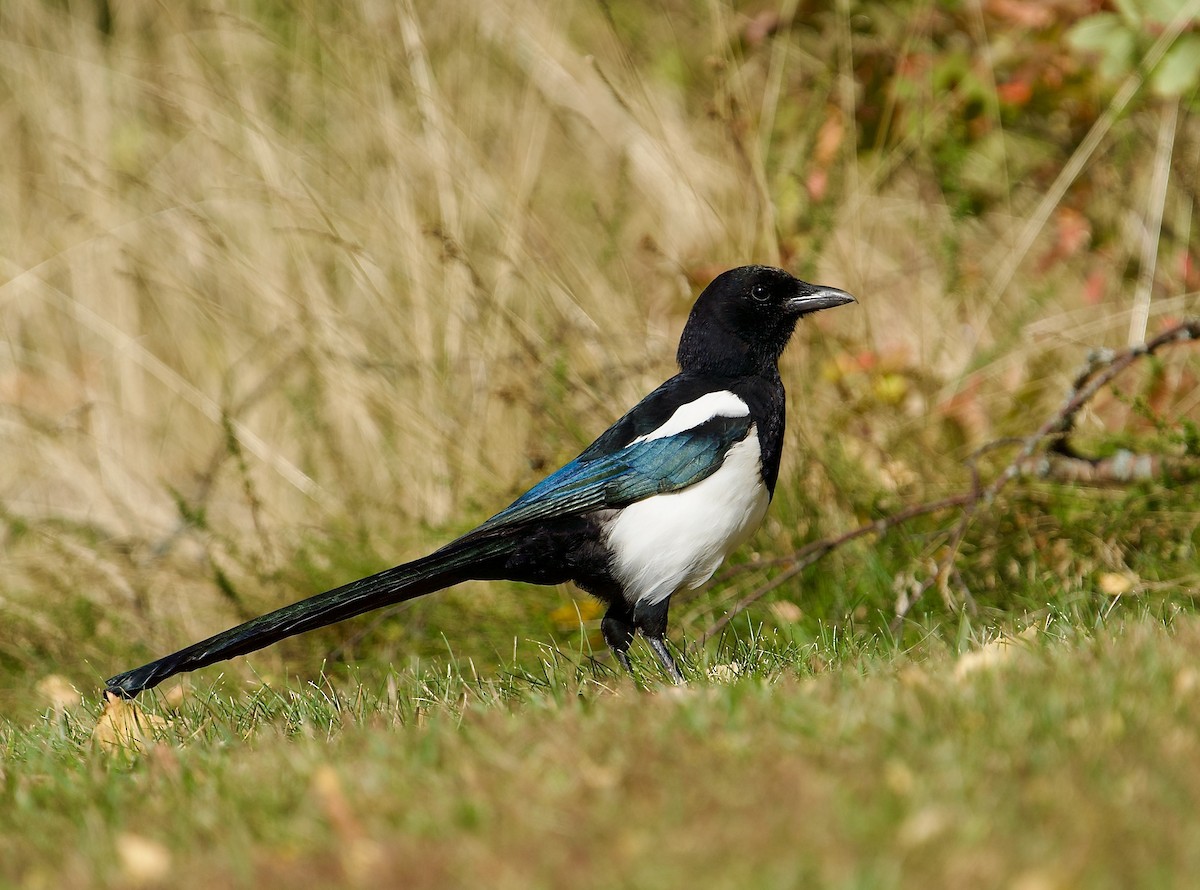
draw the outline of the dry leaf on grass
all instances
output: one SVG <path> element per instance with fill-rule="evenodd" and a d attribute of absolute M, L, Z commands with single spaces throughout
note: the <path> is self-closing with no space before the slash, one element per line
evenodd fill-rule
<path fill-rule="evenodd" d="M 995 668 L 1008 662 L 1019 649 L 1018 644 L 1031 641 L 1036 637 L 1038 630 L 1036 626 L 1030 626 L 1015 636 L 1003 635 L 975 650 L 962 654 L 955 664 L 954 671 L 955 680 L 961 681 L 980 670 Z"/>
<path fill-rule="evenodd" d="M 383 848 L 368 836 L 355 813 L 336 770 L 328 764 L 318 766 L 311 779 L 311 790 L 321 810 L 340 841 L 339 848 L 341 864 L 346 877 L 355 884 L 366 884 L 377 875 L 385 859 Z"/>
<path fill-rule="evenodd" d="M 56 674 L 51 674 L 42 678 L 36 685 L 36 691 L 57 714 L 62 714 L 69 708 L 79 705 L 83 699 L 80 693 L 66 678 Z"/>
<path fill-rule="evenodd" d="M 133 701 L 124 699 L 106 690 L 104 707 L 91 736 L 91 741 L 108 753 L 145 751 L 169 726 L 169 722 L 160 717 L 147 713 Z"/>
<path fill-rule="evenodd" d="M 116 838 L 116 852 L 125 877 L 133 885 L 158 883 L 164 880 L 170 872 L 171 858 L 169 850 L 160 842 L 143 836 L 130 833 L 123 833 Z"/>
<path fill-rule="evenodd" d="M 725 663 L 711 666 L 707 672 L 709 680 L 719 683 L 730 683 L 735 681 L 741 674 L 741 667 L 735 663 Z"/>
<path fill-rule="evenodd" d="M 1110 572 L 1104 572 L 1099 575 L 1097 581 L 1100 590 L 1108 596 L 1119 597 L 1133 590 L 1135 583 L 1135 579 L 1124 573 Z"/>
<path fill-rule="evenodd" d="M 954 825 L 951 814 L 935 804 L 919 809 L 902 822 L 897 831 L 897 840 L 904 849 L 911 849 L 922 846 L 936 839 Z"/>
<path fill-rule="evenodd" d="M 799 606 L 792 602 L 785 600 L 780 600 L 770 604 L 769 609 L 773 616 L 782 623 L 790 624 L 799 622 L 803 617 L 803 611 Z"/>

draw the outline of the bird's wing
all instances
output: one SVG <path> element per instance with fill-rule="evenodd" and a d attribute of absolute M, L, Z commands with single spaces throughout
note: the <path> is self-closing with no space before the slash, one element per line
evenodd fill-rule
<path fill-rule="evenodd" d="M 638 438 L 622 447 L 599 449 L 595 445 L 532 488 L 511 505 L 485 522 L 477 531 L 484 532 L 526 523 L 621 507 L 654 495 L 677 491 L 699 482 L 718 470 L 731 446 L 746 438 L 753 423 L 749 416 L 730 416 L 716 415 L 695 426 L 670 435 Z"/>

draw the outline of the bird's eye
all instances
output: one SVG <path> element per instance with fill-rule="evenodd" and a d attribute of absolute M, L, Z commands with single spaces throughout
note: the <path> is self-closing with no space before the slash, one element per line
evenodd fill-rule
<path fill-rule="evenodd" d="M 753 299 L 760 302 L 766 301 L 768 298 L 768 288 L 762 284 L 756 284 L 751 287 L 750 293 Z"/>

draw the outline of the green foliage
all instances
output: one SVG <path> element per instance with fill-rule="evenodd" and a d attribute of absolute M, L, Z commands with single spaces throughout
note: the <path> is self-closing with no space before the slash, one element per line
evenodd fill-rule
<path fill-rule="evenodd" d="M 1193 29 L 1200 25 L 1200 8 L 1190 0 L 1117 0 L 1117 12 L 1097 12 L 1080 20 L 1067 32 L 1068 43 L 1077 50 L 1101 57 L 1100 74 L 1111 81 L 1125 77 L 1139 65 L 1140 60 L 1163 27 L 1172 24 L 1182 15 L 1189 14 L 1193 17 L 1187 26 Z M 1200 33 L 1184 32 L 1170 47 L 1150 76 L 1151 89 L 1160 97 L 1177 97 L 1192 94 L 1200 83 Z"/>
<path fill-rule="evenodd" d="M 1128 73 L 1135 63 L 1134 52 L 1137 35 L 1117 13 L 1100 12 L 1085 18 L 1072 28 L 1068 36 L 1071 46 L 1079 51 L 1102 54 L 1102 61 L 1099 70 L 1104 77 L 1114 80 Z"/>

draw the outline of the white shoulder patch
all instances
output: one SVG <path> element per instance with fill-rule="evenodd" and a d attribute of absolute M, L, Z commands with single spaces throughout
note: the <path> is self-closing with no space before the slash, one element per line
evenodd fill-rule
<path fill-rule="evenodd" d="M 699 426 L 717 416 L 730 417 L 743 417 L 749 415 L 749 407 L 743 400 L 731 391 L 719 391 L 708 393 L 693 401 L 680 406 L 664 424 L 654 430 L 635 439 L 633 443 L 642 442 L 677 434 Z"/>

